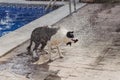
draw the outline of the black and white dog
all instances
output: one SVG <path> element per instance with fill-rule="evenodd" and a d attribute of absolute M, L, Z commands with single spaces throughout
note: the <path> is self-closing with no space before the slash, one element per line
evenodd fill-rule
<path fill-rule="evenodd" d="M 47 45 L 49 52 L 47 52 L 51 54 L 51 51 L 53 46 L 57 48 L 59 55 L 60 58 L 64 57 L 63 56 L 60 51 L 59 46 L 62 45 L 66 44 L 67 45 L 72 45 L 70 44 L 75 43 L 79 40 L 78 39 L 74 39 L 74 33 L 73 31 L 69 31 L 66 29 L 61 27 L 57 28 L 51 28 L 47 26 L 42 26 L 44 27 L 39 27 L 34 29 L 32 32 L 30 40 L 30 44 L 27 48 L 29 54 L 30 53 L 32 44 L 33 42 L 35 43 L 35 47 L 33 49 L 33 54 L 32 52 L 33 58 L 35 58 L 37 61 L 39 58 L 37 50 L 40 44 L 41 46 L 40 50 L 43 51 L 45 47 L 45 45 L 46 47 Z"/>

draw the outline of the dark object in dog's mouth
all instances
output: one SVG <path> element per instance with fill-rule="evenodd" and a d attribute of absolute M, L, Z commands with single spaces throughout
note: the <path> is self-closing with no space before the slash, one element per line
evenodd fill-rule
<path fill-rule="evenodd" d="M 69 44 L 71 46 L 72 43 L 70 42 L 69 42 L 65 44 L 68 46 Z"/>
<path fill-rule="evenodd" d="M 78 42 L 78 39 L 72 39 L 70 40 L 74 41 L 74 43 Z M 66 44 L 66 45 L 70 45 L 71 47 L 72 43 L 73 42 L 69 42 L 67 43 Z"/>
<path fill-rule="evenodd" d="M 78 39 L 73 39 L 71 40 L 75 42 L 74 43 L 78 42 Z"/>

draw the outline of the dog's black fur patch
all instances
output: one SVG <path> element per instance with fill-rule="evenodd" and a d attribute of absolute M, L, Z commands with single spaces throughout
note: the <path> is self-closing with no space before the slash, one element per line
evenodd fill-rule
<path fill-rule="evenodd" d="M 47 26 L 42 26 L 44 27 L 39 27 L 34 29 L 32 32 L 30 40 L 30 44 L 27 48 L 29 54 L 30 52 L 33 41 L 35 44 L 35 48 L 34 46 L 33 52 L 35 49 L 36 51 L 40 44 L 43 46 L 41 46 L 41 50 L 43 50 L 47 43 L 51 38 L 54 34 L 56 34 L 59 28 L 50 28 Z"/>
<path fill-rule="evenodd" d="M 67 32 L 66 36 L 69 38 L 74 38 L 74 34 L 73 33 L 75 32 L 71 31 L 68 31 L 70 32 Z"/>

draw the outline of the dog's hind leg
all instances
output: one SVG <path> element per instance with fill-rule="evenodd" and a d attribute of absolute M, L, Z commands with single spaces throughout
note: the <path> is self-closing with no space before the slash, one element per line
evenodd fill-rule
<path fill-rule="evenodd" d="M 31 51 L 32 41 L 33 40 L 30 40 L 30 44 L 27 48 L 27 49 L 29 55 Z"/>
<path fill-rule="evenodd" d="M 37 50 L 40 44 L 41 43 L 35 43 L 35 46 L 33 50 L 33 55 L 32 53 L 34 60 L 35 58 L 35 61 L 39 60 L 39 56 Z"/>
<path fill-rule="evenodd" d="M 45 46 L 46 46 L 47 42 L 42 42 L 41 45 L 42 43 L 41 50 L 44 50 Z"/>
<path fill-rule="evenodd" d="M 47 44 L 47 42 L 41 42 L 41 49 L 40 47 L 41 54 L 42 56 L 45 52 L 45 54 L 48 54 L 44 49 Z"/>
<path fill-rule="evenodd" d="M 48 52 L 50 56 L 49 55 L 49 60 L 50 62 L 53 61 L 51 56 L 52 52 L 52 47 L 50 42 L 48 42 Z"/>

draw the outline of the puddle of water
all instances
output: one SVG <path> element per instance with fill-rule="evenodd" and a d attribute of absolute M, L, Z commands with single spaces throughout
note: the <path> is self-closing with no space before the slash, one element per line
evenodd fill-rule
<path fill-rule="evenodd" d="M 49 62 L 45 62 L 43 63 L 42 61 L 42 64 L 34 64 L 30 61 L 32 61 L 32 57 L 28 55 L 25 54 L 27 53 L 22 53 L 22 54 L 18 56 L 14 56 L 13 58 L 8 60 L 5 62 L 1 62 L 0 65 L 0 71 L 5 71 L 5 70 L 12 73 L 19 75 L 21 75 L 29 79 L 29 78 L 35 80 L 61 80 L 61 78 L 56 74 L 60 71 L 49 71 Z M 45 56 L 45 58 L 47 58 L 47 54 L 41 56 L 44 58 L 43 56 Z"/>

